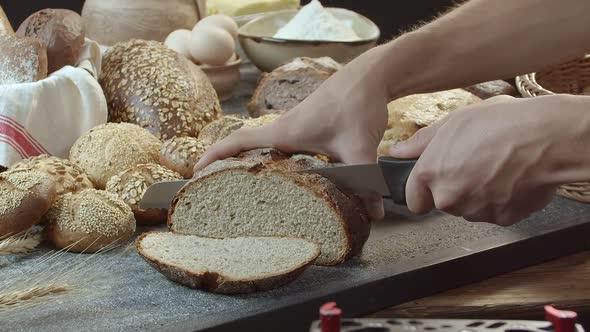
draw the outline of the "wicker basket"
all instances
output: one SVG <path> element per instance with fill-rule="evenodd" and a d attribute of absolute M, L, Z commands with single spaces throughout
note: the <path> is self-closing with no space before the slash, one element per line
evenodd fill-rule
<path fill-rule="evenodd" d="M 559 93 L 572 94 L 581 94 L 584 89 L 590 87 L 590 53 L 588 55 L 541 72 L 523 75 L 516 78 L 516 86 L 522 96 L 527 97 L 532 97 Z M 590 183 L 585 182 L 562 185 L 558 190 L 559 195 L 590 204 Z"/>

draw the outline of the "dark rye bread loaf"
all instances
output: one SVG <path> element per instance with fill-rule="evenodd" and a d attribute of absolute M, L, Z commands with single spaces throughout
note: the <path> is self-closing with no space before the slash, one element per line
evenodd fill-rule
<path fill-rule="evenodd" d="M 108 50 L 104 56 L 100 81 L 107 99 L 109 111 L 109 121 L 134 123 L 148 130 L 157 137 L 163 140 L 178 136 L 189 136 L 196 137 L 203 127 L 220 116 L 221 109 L 216 92 L 205 74 L 195 65 L 181 55 L 167 48 L 164 44 L 154 41 L 132 40 L 127 42 L 117 44 Z"/>
<path fill-rule="evenodd" d="M 84 45 L 85 39 L 85 28 L 81 17 L 74 11 L 63 9 L 44 9 L 31 15 L 21 24 L 16 33 L 16 35 L 36 38 L 44 42 L 47 47 L 48 65 L 48 73 L 50 74 L 60 69 L 65 66 L 75 66 L 77 62 Z"/>
<path fill-rule="evenodd" d="M 4 11 L 0 5 L 0 35 L 2 35 L 13 34 L 14 32 L 13 28 Z"/>
<path fill-rule="evenodd" d="M 290 110 L 306 98 L 334 73 L 342 67 L 330 58 L 308 58 L 304 57 L 294 59 L 290 62 L 276 69 L 269 73 L 262 74 L 256 89 L 247 107 L 249 112 L 252 117 L 258 117 L 267 114 L 279 113 Z"/>
<path fill-rule="evenodd" d="M 47 77 L 47 51 L 44 43 L 36 39 L 24 37 L 20 37 L 13 34 L 11 35 L 0 35 L 0 85 L 5 84 L 15 84 L 36 82 Z"/>
<path fill-rule="evenodd" d="M 215 162 L 198 174 L 184 186 L 173 200 L 169 211 L 168 224 L 170 230 L 179 233 L 218 238 L 249 236 L 282 236 L 304 238 L 321 246 L 321 253 L 315 263 L 321 265 L 335 265 L 341 263 L 347 258 L 360 253 L 369 235 L 370 229 L 370 222 L 362 205 L 356 197 L 347 195 L 328 180 L 316 174 L 296 173 L 291 171 L 323 166 L 324 162 L 311 156 L 301 155 L 290 156 L 271 149 L 261 149 L 247 152 L 237 157 Z"/>

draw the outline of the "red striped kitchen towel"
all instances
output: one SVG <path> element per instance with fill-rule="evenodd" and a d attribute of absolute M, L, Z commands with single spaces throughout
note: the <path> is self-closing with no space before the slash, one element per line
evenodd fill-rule
<path fill-rule="evenodd" d="M 81 134 L 94 127 L 107 121 L 107 109 L 106 100 L 97 79 L 100 72 L 101 58 L 100 49 L 95 42 L 87 40 L 77 67 L 67 66 L 52 74 L 46 79 L 37 82 L 24 84 L 0 85 L 0 166 L 9 167 L 23 159 L 42 154 L 47 154 L 67 158 L 72 145 Z"/>

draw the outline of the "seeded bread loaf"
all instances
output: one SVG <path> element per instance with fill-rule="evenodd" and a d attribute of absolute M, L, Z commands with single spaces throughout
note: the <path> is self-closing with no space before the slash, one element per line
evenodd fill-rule
<path fill-rule="evenodd" d="M 160 164 L 180 174 L 183 178 L 188 179 L 193 176 L 193 168 L 207 148 L 208 146 L 198 139 L 193 137 L 176 137 L 164 142 L 160 150 Z"/>
<path fill-rule="evenodd" d="M 106 190 L 116 195 L 130 206 L 135 216 L 136 221 L 138 225 L 154 225 L 166 223 L 167 213 L 167 209 L 153 209 L 145 210 L 139 208 L 139 203 L 148 187 L 155 183 L 163 181 L 181 180 L 182 176 L 175 172 L 157 164 L 142 164 L 124 171 L 117 175 L 112 177 L 107 183 Z"/>
<path fill-rule="evenodd" d="M 4 35 L 0 35 L 0 85 L 5 84 L 31 83 L 46 78 L 48 73 L 47 56 L 47 50 L 44 43 L 36 39 L 24 37 L 20 37 L 12 34 Z"/>
<path fill-rule="evenodd" d="M 248 152 L 237 157 L 215 162 L 198 174 L 183 187 L 172 201 L 169 213 L 168 224 L 170 230 L 177 233 L 217 238 L 249 236 L 281 236 L 305 238 L 321 246 L 321 254 L 315 263 L 322 265 L 335 265 L 341 263 L 347 258 L 360 253 L 369 235 L 370 225 L 366 212 L 356 197 L 348 196 L 326 179 L 316 174 L 296 173 L 291 171 L 326 165 L 321 160 L 305 155 L 288 156 L 275 150 L 262 149 Z"/>
<path fill-rule="evenodd" d="M 304 239 L 272 237 L 248 237 L 217 239 L 170 233 L 150 232 L 140 236 L 136 242 L 139 254 L 155 268 L 171 280 L 192 288 L 200 288 L 211 292 L 229 294 L 249 293 L 277 288 L 294 280 L 317 258 L 320 252 L 318 245 Z"/>
<path fill-rule="evenodd" d="M 56 183 L 57 194 L 62 195 L 68 192 L 77 192 L 86 189 L 93 188 L 93 184 L 88 177 L 80 167 L 69 160 L 47 155 L 42 155 L 26 159 L 14 165 L 10 169 L 11 171 L 18 170 L 34 170 L 45 174 Z"/>
<path fill-rule="evenodd" d="M 40 221 L 42 217 L 56 200 L 57 196 L 55 184 L 48 176 L 42 173 L 30 170 L 17 170 L 4 172 L 0 174 L 0 238 L 13 235 L 18 234 L 27 230 Z"/>
<path fill-rule="evenodd" d="M 497 80 L 493 81 L 485 82 L 466 87 L 465 90 L 472 93 L 478 97 L 485 100 L 486 99 L 501 95 L 507 95 L 517 97 L 518 93 L 514 87 L 509 83 L 505 81 L 501 80 Z"/>
<path fill-rule="evenodd" d="M 0 35 L 7 35 L 14 34 L 14 32 L 13 28 L 4 11 L 0 5 Z"/>
<path fill-rule="evenodd" d="M 276 69 L 269 73 L 263 73 L 255 90 L 253 96 L 248 104 L 248 111 L 252 117 L 258 117 L 266 114 L 279 113 L 290 110 L 306 98 L 312 93 L 326 80 L 342 66 L 330 58 L 326 57 L 320 58 L 303 58 L 296 58 L 290 62 Z"/>
<path fill-rule="evenodd" d="M 481 101 L 481 99 L 468 91 L 461 89 L 454 89 L 452 90 L 442 91 L 433 93 L 419 94 L 407 96 L 393 101 L 388 104 L 388 125 L 378 149 L 378 156 L 388 156 L 390 147 L 409 138 L 417 131 L 421 128 L 428 126 L 440 120 L 452 112 L 456 110 Z"/>
<path fill-rule="evenodd" d="M 159 157 L 160 141 L 146 130 L 134 124 L 124 123 L 107 123 L 98 126 L 83 134 L 73 145 L 70 151 L 70 160 L 80 166 L 88 175 L 90 179 L 98 189 L 104 189 L 108 180 L 115 175 L 139 164 L 157 163 Z"/>
<path fill-rule="evenodd" d="M 221 109 L 216 92 L 205 74 L 198 67 L 182 56 L 157 41 L 132 40 L 127 42 L 116 44 L 105 53 L 100 81 L 106 96 L 109 110 L 109 121 L 135 123 L 148 130 L 163 141 L 176 136 L 189 136 L 196 137 L 203 127 L 220 116 Z"/>
<path fill-rule="evenodd" d="M 93 189 L 88 189 L 75 193 L 67 193 L 61 196 L 47 214 L 48 224 L 46 230 L 48 240 L 57 248 L 73 252 L 79 252 L 92 253 L 127 242 L 135 230 L 136 224 L 131 208 L 115 195 L 109 192 Z"/>
<path fill-rule="evenodd" d="M 205 126 L 199 133 L 198 138 L 204 143 L 210 145 L 215 143 L 219 141 L 228 136 L 234 131 L 242 127 L 244 123 L 245 119 L 238 117 L 229 115 L 225 115 L 214 121 Z"/>
<path fill-rule="evenodd" d="M 211 123 L 204 128 L 199 135 L 199 138 L 204 144 L 211 145 L 223 139 L 228 136 L 233 132 L 243 127 L 246 128 L 255 128 L 270 123 L 279 118 L 282 112 L 278 114 L 269 114 L 261 116 L 257 118 L 241 118 L 230 116 L 225 116 Z"/>
<path fill-rule="evenodd" d="M 63 9 L 44 9 L 31 15 L 21 24 L 16 33 L 17 35 L 36 38 L 44 42 L 47 47 L 48 67 L 48 73 L 52 73 L 60 69 L 65 66 L 75 66 L 77 62 L 85 41 L 85 28 L 81 17 L 74 11 Z"/>

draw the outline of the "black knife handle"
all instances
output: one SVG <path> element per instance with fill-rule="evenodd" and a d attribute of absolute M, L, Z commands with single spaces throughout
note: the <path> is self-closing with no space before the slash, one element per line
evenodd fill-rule
<path fill-rule="evenodd" d="M 398 159 L 390 157 L 379 157 L 378 162 L 387 186 L 390 192 L 392 200 L 399 205 L 407 205 L 406 198 L 406 186 L 409 176 L 412 171 L 417 160 L 413 159 Z"/>

